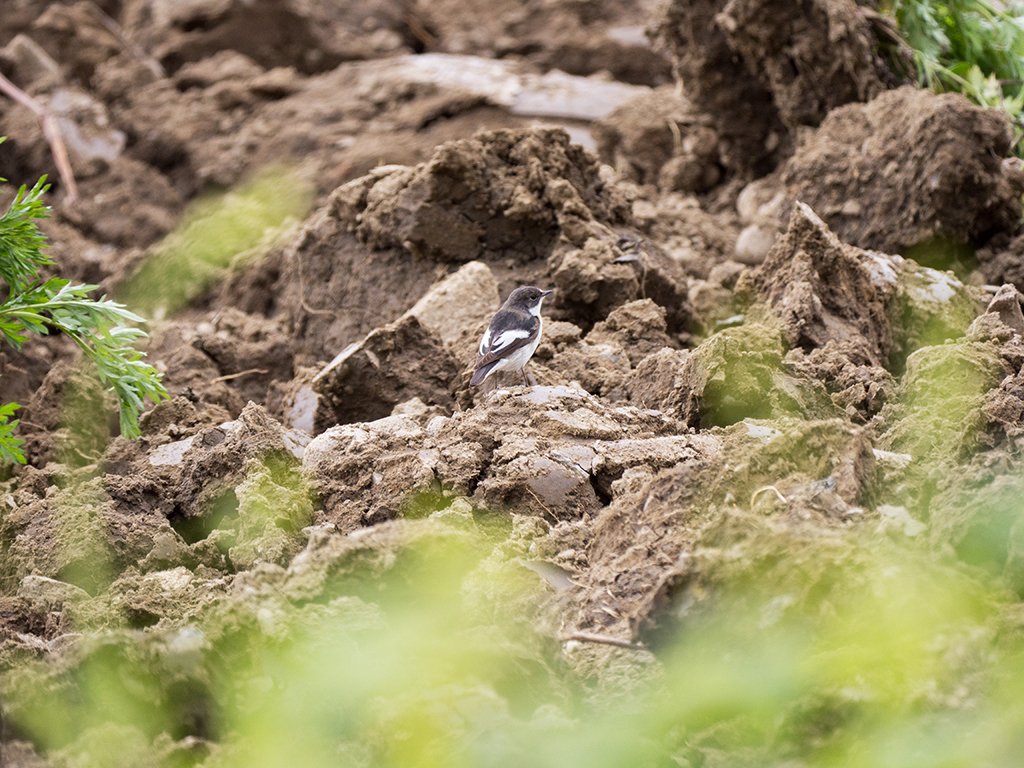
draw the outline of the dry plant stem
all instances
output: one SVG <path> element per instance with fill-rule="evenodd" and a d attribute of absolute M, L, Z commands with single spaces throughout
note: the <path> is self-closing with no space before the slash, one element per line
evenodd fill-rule
<path fill-rule="evenodd" d="M 403 21 L 416 39 L 426 48 L 433 48 L 437 43 L 437 39 L 426 27 L 413 2 L 408 4 L 403 13 Z"/>
<path fill-rule="evenodd" d="M 66 147 L 61 136 L 56 117 L 45 107 L 19 88 L 2 74 L 0 74 L 0 91 L 17 103 L 31 110 L 39 121 L 44 135 L 49 145 L 59 174 L 66 189 L 65 203 L 72 205 L 78 200 L 78 190 Z"/>
<path fill-rule="evenodd" d="M 132 55 L 151 71 L 158 78 L 163 78 L 167 76 L 162 65 L 155 59 L 129 40 L 120 25 L 91 0 L 85 5 L 104 28 L 117 39 L 126 52 Z"/>
<path fill-rule="evenodd" d="M 558 516 L 548 507 L 532 489 L 527 486 L 526 489 L 534 499 L 545 511 L 548 517 L 552 523 L 558 523 Z"/>
<path fill-rule="evenodd" d="M 768 492 L 772 492 L 781 503 L 785 504 L 789 503 L 786 497 L 773 485 L 769 485 L 758 489 L 751 495 L 750 506 L 753 507 L 757 498 L 761 495 Z"/>
<path fill-rule="evenodd" d="M 297 272 L 299 280 L 299 288 L 300 304 L 302 308 L 310 314 L 321 315 L 336 316 L 336 313 L 332 311 L 313 308 L 305 300 L 306 291 L 302 265 L 302 257 L 301 253 L 296 253 L 297 263 Z"/>
<path fill-rule="evenodd" d="M 268 373 L 267 369 L 253 368 L 230 374 L 223 375 L 212 379 L 212 382 L 222 382 L 231 380 L 249 375 L 257 374 L 262 375 Z"/>
<path fill-rule="evenodd" d="M 610 636 L 587 632 L 576 632 L 562 636 L 560 639 L 563 642 L 576 641 L 607 645 L 637 651 L 646 651 L 647 649 L 642 645 L 618 638 Z"/>

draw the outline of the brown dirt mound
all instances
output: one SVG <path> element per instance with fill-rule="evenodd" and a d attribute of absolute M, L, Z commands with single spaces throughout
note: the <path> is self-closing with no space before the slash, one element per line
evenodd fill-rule
<path fill-rule="evenodd" d="M 695 197 L 679 194 L 664 194 L 651 199 L 639 194 L 633 205 L 633 215 L 636 225 L 645 236 L 645 240 L 666 253 L 691 276 L 703 280 L 709 280 L 716 267 L 735 258 L 735 246 L 739 231 L 738 221 L 733 211 L 731 201 L 727 210 L 709 210 L 709 205 Z"/>
<path fill-rule="evenodd" d="M 777 240 L 761 266 L 741 276 L 736 291 L 756 301 L 766 302 L 773 323 L 779 323 L 787 349 L 782 366 L 797 382 L 821 382 L 834 405 L 856 422 L 865 423 L 877 415 L 893 395 L 895 380 L 891 372 L 901 373 L 905 356 L 920 347 L 961 336 L 977 313 L 977 304 L 966 288 L 951 274 L 921 267 L 909 260 L 844 244 L 806 204 L 796 204 L 787 231 Z M 755 306 L 750 310 L 756 317 L 761 311 Z"/>
<path fill-rule="evenodd" d="M 595 521 L 587 552 L 588 570 L 576 578 L 580 625 L 607 632 L 632 621 L 658 622 L 668 609 L 657 596 L 663 580 L 680 564 L 688 564 L 705 531 L 728 520 L 729 509 L 755 507 L 783 525 L 806 516 L 822 521 L 818 529 L 845 526 L 857 518 L 856 508 L 869 484 L 875 466 L 870 447 L 862 432 L 840 420 L 812 421 L 782 419 L 764 424 L 748 422 L 700 436 L 714 444 L 716 448 L 672 467 L 652 471 L 652 467 L 641 467 L 619 480 L 615 499 Z M 724 469 L 716 457 L 732 456 Z"/>
<path fill-rule="evenodd" d="M 736 289 L 766 301 L 780 321 L 788 345 L 808 351 L 827 346 L 844 349 L 856 365 L 887 366 L 895 352 L 907 353 L 925 343 L 960 336 L 977 313 L 977 306 L 965 287 L 951 273 L 920 267 L 913 261 L 851 246 L 841 241 L 806 203 L 797 203 L 784 236 L 777 240 L 762 266 L 742 277 Z"/>
<path fill-rule="evenodd" d="M 729 0 L 715 18 L 715 24 L 724 31 L 732 48 L 766 86 L 783 123 L 792 133 L 800 126 L 816 126 L 834 107 L 851 102 L 867 101 L 885 89 L 894 78 L 877 53 L 878 41 L 869 17 L 855 0 L 801 0 L 797 2 L 779 2 L 775 0 Z"/>
<path fill-rule="evenodd" d="M 769 171 L 777 162 L 779 145 L 785 129 L 773 104 L 770 91 L 758 80 L 750 76 L 730 45 L 724 32 L 714 21 L 723 4 L 723 0 L 697 0 L 697 2 L 673 2 L 667 6 L 665 18 L 659 30 L 659 35 L 672 54 L 676 78 L 686 83 L 689 97 L 715 121 L 721 141 L 721 157 L 726 166 L 743 174 L 760 175 Z"/>
<path fill-rule="evenodd" d="M 339 217 L 335 197 L 308 221 L 299 236 L 279 255 L 271 254 L 264 269 L 273 269 L 269 312 L 280 314 L 294 341 L 299 363 L 306 364 L 329 359 L 376 327 L 392 320 L 408 309 L 429 287 L 438 273 L 410 259 L 406 253 L 395 249 L 373 252 L 347 231 L 347 222 Z M 248 287 L 259 290 L 262 280 Z"/>
<path fill-rule="evenodd" d="M 846 344 L 830 341 L 824 347 L 813 349 L 808 353 L 801 349 L 790 350 L 785 357 L 786 366 L 799 378 L 816 379 L 824 385 L 834 405 L 847 415 L 855 423 L 868 423 L 892 397 L 896 378 L 882 366 L 855 362 L 861 358 L 863 345 L 859 339 Z"/>
<path fill-rule="evenodd" d="M 513 258 L 526 261 L 547 257 L 561 235 L 579 245 L 592 232 L 591 221 L 612 225 L 626 223 L 628 214 L 625 202 L 599 175 L 597 163 L 561 130 L 542 130 L 527 132 L 499 131 L 440 146 L 428 162 L 414 168 L 386 169 L 352 183 L 336 195 L 340 214 L 360 239 L 375 248 L 402 247 L 412 255 L 444 262 L 463 262 L 481 258 Z"/>
<path fill-rule="evenodd" d="M 808 418 L 821 418 L 834 415 L 835 409 L 822 384 L 798 369 L 787 364 L 782 334 L 777 327 L 751 322 L 741 327 L 725 329 L 713 335 L 689 353 L 663 350 L 648 357 L 635 368 L 625 385 L 631 399 L 639 404 L 662 409 L 693 427 L 727 426 L 748 418 L 771 418 L 798 414 Z"/>
<path fill-rule="evenodd" d="M 16 495 L 17 509 L 3 517 L 0 538 L 5 552 L 4 563 L 0 578 L 5 592 L 12 593 L 29 576 L 42 576 L 78 586 L 93 594 L 106 588 L 116 575 L 130 564 L 139 562 L 151 549 L 159 531 L 167 529 L 166 517 L 151 509 L 141 509 L 130 515 L 104 492 L 104 481 L 98 477 L 60 489 L 53 484 L 59 473 L 51 469 L 48 473 L 23 477 Z M 45 489 L 48 484 L 51 490 L 48 494 Z"/>
<path fill-rule="evenodd" d="M 321 406 L 327 412 L 317 420 L 322 424 L 369 421 L 389 415 L 395 406 L 411 397 L 420 398 L 429 405 L 439 405 L 450 408 L 452 398 L 449 389 L 461 367 L 441 341 L 413 316 L 405 316 L 396 322 L 375 330 L 360 342 L 349 346 L 330 362 L 313 380 L 313 388 L 320 396 Z"/>
<path fill-rule="evenodd" d="M 1024 183 L 1017 161 L 1009 159 L 1012 139 L 1009 122 L 1004 113 L 977 107 L 958 94 L 939 95 L 907 87 L 883 94 L 866 105 L 852 105 L 833 111 L 786 165 L 781 178 L 791 196 L 810 205 L 842 239 L 860 247 L 900 253 L 941 240 L 963 243 L 982 242 L 996 233 L 1015 229 L 1021 217 L 1020 198 Z"/>
<path fill-rule="evenodd" d="M 475 408 L 445 417 L 422 410 L 419 415 L 397 415 L 364 424 L 331 427 L 306 448 L 304 466 L 320 493 L 323 506 L 322 518 L 345 530 L 395 516 L 414 505 L 416 494 L 467 497 L 480 508 L 517 510 L 549 520 L 578 519 L 597 512 L 605 504 L 614 483 L 631 465 L 672 463 L 678 453 L 699 454 L 707 442 L 688 437 L 662 438 L 678 430 L 676 423 L 658 413 L 613 405 L 573 387 L 540 386 L 529 388 L 502 389 L 481 397 Z"/>
<path fill-rule="evenodd" d="M 678 347 L 678 340 L 667 332 L 666 311 L 648 298 L 624 304 L 613 310 L 606 319 L 598 323 L 584 336 L 577 326 L 565 323 L 545 329 L 545 339 L 536 355 L 538 380 L 546 384 L 576 383 L 587 391 L 614 401 L 628 398 L 624 386 L 632 370 L 650 355 L 662 349 Z"/>
<path fill-rule="evenodd" d="M 701 114 L 671 86 L 664 86 L 632 100 L 595 125 L 594 130 L 601 159 L 614 167 L 623 177 L 640 183 L 657 185 L 661 190 L 694 193 L 706 192 L 721 180 L 723 173 L 718 147 L 718 136 L 709 117 Z"/>
<path fill-rule="evenodd" d="M 676 0 L 668 5 L 658 33 L 672 53 L 677 75 L 696 104 L 711 116 L 723 141 L 722 156 L 727 166 L 745 175 L 766 173 L 791 148 L 798 127 L 818 124 L 832 108 L 853 101 L 864 101 L 884 90 L 893 78 L 875 53 L 875 32 L 867 17 L 853 0 L 697 0 Z"/>
<path fill-rule="evenodd" d="M 655 245 L 643 239 L 626 236 L 614 242 L 608 239 L 590 238 L 579 248 L 564 249 L 552 255 L 549 264 L 557 291 L 556 301 L 569 319 L 586 327 L 608 316 L 612 310 L 628 302 L 647 297 L 666 309 L 670 328 L 674 333 L 683 330 L 691 320 L 687 296 L 689 282 L 681 264 Z"/>
<path fill-rule="evenodd" d="M 460 306 L 495 301 L 493 279 L 504 295 L 516 285 L 533 282 L 557 287 L 554 310 L 559 316 L 587 328 L 607 317 L 617 306 L 647 297 L 666 309 L 669 330 L 676 334 L 689 324 L 688 277 L 677 259 L 648 242 L 629 237 L 619 240 L 613 228 L 628 221 L 628 207 L 622 191 L 599 175 L 597 162 L 558 130 L 484 132 L 475 138 L 441 145 L 432 159 L 415 167 L 383 167 L 338 189 L 285 250 L 231 284 L 224 297 L 258 291 L 265 296 L 267 283 L 276 284 L 269 302 L 258 309 L 281 315 L 298 347 L 297 364 L 306 365 L 329 359 L 370 332 L 399 317 L 455 264 L 481 258 L 494 274 L 486 287 L 474 283 L 449 300 Z M 461 342 L 453 346 L 459 367 L 467 363 L 487 312 L 473 313 L 473 327 L 458 326 Z M 390 404 L 372 412 L 372 417 L 384 416 L 398 400 L 385 398 Z M 435 320 L 433 330 L 448 343 L 441 323 Z M 367 419 L 371 414 L 355 409 L 349 416 Z M 429 402 L 440 402 L 434 394 L 417 393 Z"/>
<path fill-rule="evenodd" d="M 1024 290 L 1024 235 L 1018 234 L 1010 240 L 1007 236 L 996 238 L 984 248 L 978 250 L 977 255 L 980 269 L 987 283 L 998 285 L 1005 283 L 1012 283 L 1020 290 Z"/>
<path fill-rule="evenodd" d="M 250 57 L 266 67 L 294 66 L 307 74 L 332 69 L 345 60 L 375 57 L 401 50 L 411 50 L 416 42 L 408 23 L 408 4 L 397 0 L 369 5 L 306 3 L 293 0 L 260 0 L 253 2 L 226 0 L 204 3 L 179 3 L 160 0 L 141 0 L 128 3 L 124 14 L 126 30 L 173 73 L 188 62 L 204 59 L 221 50 L 234 50 Z"/>
<path fill-rule="evenodd" d="M 749 285 L 751 291 L 766 299 L 780 317 L 787 344 L 809 350 L 830 343 L 862 345 L 856 357 L 865 362 L 879 366 L 893 348 L 893 328 L 878 320 L 887 316 L 887 309 L 896 292 L 896 280 L 892 262 L 885 256 L 857 249 L 842 243 L 808 205 L 799 202 L 794 210 L 785 235 L 777 241 L 761 266 L 745 280 L 741 278 L 740 291 Z"/>

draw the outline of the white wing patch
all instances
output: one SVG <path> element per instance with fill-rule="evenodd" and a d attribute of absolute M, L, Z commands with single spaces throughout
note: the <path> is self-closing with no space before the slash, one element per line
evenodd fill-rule
<path fill-rule="evenodd" d="M 489 353 L 497 352 L 515 342 L 516 340 L 529 337 L 532 332 L 522 329 L 511 329 L 502 332 L 496 337 L 490 345 L 487 351 Z M 487 335 L 489 338 L 489 330 Z"/>
<path fill-rule="evenodd" d="M 518 371 L 524 368 L 536 350 L 540 342 L 543 325 L 543 318 L 538 318 L 538 325 L 532 341 L 503 357 L 499 355 L 499 359 L 490 364 L 487 371 L 477 384 L 480 384 L 492 375 L 500 371 Z M 481 340 L 480 351 L 482 357 L 489 352 L 497 352 L 507 347 L 517 340 L 531 336 L 531 332 L 524 329 L 511 329 L 501 332 L 494 341 L 493 345 L 489 349 L 484 345 L 491 340 L 491 330 L 489 327 Z"/>

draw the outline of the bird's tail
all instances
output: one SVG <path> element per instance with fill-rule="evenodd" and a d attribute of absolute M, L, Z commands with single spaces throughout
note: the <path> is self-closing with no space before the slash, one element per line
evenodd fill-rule
<path fill-rule="evenodd" d="M 470 386 L 478 386 L 483 383 L 483 382 L 491 372 L 496 362 L 494 362 L 475 369 L 470 381 Z"/>

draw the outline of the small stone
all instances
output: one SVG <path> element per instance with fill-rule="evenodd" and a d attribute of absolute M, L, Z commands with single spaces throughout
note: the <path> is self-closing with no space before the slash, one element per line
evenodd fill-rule
<path fill-rule="evenodd" d="M 1024 336 L 1024 313 L 1022 313 L 1020 300 L 1022 295 L 1013 284 L 1003 284 L 998 290 L 991 300 L 985 313 L 996 313 L 1004 324 L 1020 335 Z"/>
<path fill-rule="evenodd" d="M 186 454 L 192 447 L 195 440 L 195 436 L 159 446 L 149 456 L 149 463 L 153 466 L 181 465 Z"/>
<path fill-rule="evenodd" d="M 310 434 L 314 432 L 316 412 L 319 406 L 319 395 L 308 383 L 300 386 L 292 398 L 291 404 L 286 415 L 286 423 L 292 427 Z"/>
<path fill-rule="evenodd" d="M 17 592 L 18 596 L 49 608 L 58 608 L 67 603 L 76 603 L 89 598 L 89 594 L 82 588 L 65 582 L 39 575 L 27 575 L 22 579 Z"/>
<path fill-rule="evenodd" d="M 470 360 L 479 334 L 483 331 L 490 316 L 500 304 L 497 282 L 490 268 L 482 262 L 474 261 L 466 264 L 431 288 L 406 314 L 415 318 L 428 330 L 434 333 L 461 359 Z"/>
<path fill-rule="evenodd" d="M 757 265 L 763 262 L 775 241 L 778 233 L 768 227 L 758 224 L 750 224 L 741 231 L 735 246 L 735 257 L 737 261 L 749 265 Z"/>

